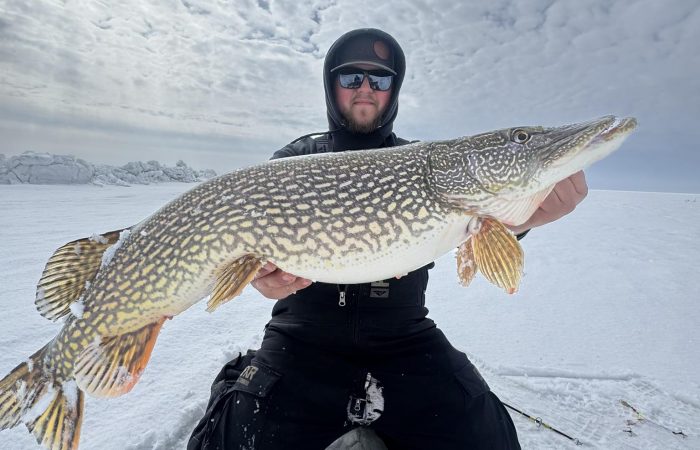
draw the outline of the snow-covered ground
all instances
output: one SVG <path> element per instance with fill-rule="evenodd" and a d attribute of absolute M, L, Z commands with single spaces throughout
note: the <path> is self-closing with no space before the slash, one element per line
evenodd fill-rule
<path fill-rule="evenodd" d="M 700 449 L 700 282 L 700 194 L 674 194 L 593 191 L 572 216 L 532 232 L 523 242 L 526 255 L 525 277 L 519 293 L 509 297 L 480 278 L 466 289 L 457 285 L 454 257 L 446 254 L 433 269 L 427 300 L 431 314 L 455 346 L 471 355 L 493 390 L 504 400 L 583 442 L 587 448 L 614 449 Z M 165 324 L 150 364 L 133 392 L 114 400 L 87 399 L 80 449 L 120 450 L 181 449 L 206 404 L 210 383 L 223 363 L 243 349 L 258 346 L 272 303 L 248 287 L 242 296 L 209 315 L 201 303 Z M 130 187 L 0 185 L 0 277 L 2 313 L 0 317 L 0 377 L 54 336 L 60 326 L 40 317 L 33 305 L 35 285 L 51 252 L 67 241 L 135 224 L 169 200 L 192 186 L 183 183 Z M 576 448 L 569 440 L 514 414 L 523 449 Z M 0 432 L 0 447 L 7 450 L 38 448 L 24 426 Z M 627 426 L 635 414 L 618 403 L 623 398 L 656 423 L 689 435 L 685 439 L 649 422 Z"/>

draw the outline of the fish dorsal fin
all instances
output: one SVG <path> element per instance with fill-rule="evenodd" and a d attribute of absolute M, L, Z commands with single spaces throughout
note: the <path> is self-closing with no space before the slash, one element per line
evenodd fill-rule
<path fill-rule="evenodd" d="M 511 294 L 517 291 L 522 275 L 524 260 L 524 255 L 521 247 L 515 236 L 499 221 L 489 218 L 480 219 L 479 228 L 471 237 L 460 246 L 457 253 L 458 265 L 458 273 L 461 283 L 466 286 L 474 276 L 477 270 L 482 272 L 490 282 L 506 290 L 507 293 Z"/>
<path fill-rule="evenodd" d="M 216 284 L 207 305 L 207 311 L 211 312 L 223 304 L 240 294 L 243 289 L 254 277 L 257 272 L 264 264 L 263 260 L 258 256 L 251 254 L 246 254 L 223 266 L 218 270 Z"/>
<path fill-rule="evenodd" d="M 536 193 L 529 197 L 515 201 L 505 199 L 497 198 L 486 208 L 480 212 L 497 218 L 503 222 L 512 225 L 519 225 L 528 220 L 539 207 L 552 190 L 554 186 L 549 187 Z"/>
<path fill-rule="evenodd" d="M 94 279 L 101 265 L 104 251 L 117 242 L 123 229 L 70 242 L 57 249 L 48 261 L 37 286 L 35 304 L 40 314 L 48 319 L 55 321 L 69 313 L 71 304 L 79 299 L 86 287 L 86 283 Z"/>
<path fill-rule="evenodd" d="M 74 371 L 74 376 L 79 388 L 96 397 L 116 397 L 129 392 L 138 381 L 149 360 L 158 335 L 166 317 L 133 332 L 115 336 L 105 337 L 90 344 L 82 351 L 77 360 Z"/>

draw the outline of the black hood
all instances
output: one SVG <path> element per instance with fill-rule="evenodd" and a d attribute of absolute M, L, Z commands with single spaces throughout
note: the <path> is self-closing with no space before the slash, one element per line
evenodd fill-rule
<path fill-rule="evenodd" d="M 394 121 L 398 112 L 398 97 L 405 73 L 405 56 L 398 42 L 390 35 L 378 29 L 363 28 L 351 31 L 341 36 L 330 48 L 325 59 L 323 77 L 329 129 L 335 141 L 334 148 L 338 150 L 378 147 L 392 134 Z M 334 93 L 335 79 L 331 70 L 338 65 L 338 50 L 350 39 L 359 35 L 366 35 L 375 36 L 389 45 L 393 58 L 393 68 L 396 73 L 394 77 L 391 97 L 388 105 L 381 119 L 380 126 L 373 132 L 367 135 L 358 135 L 347 130 L 345 120 L 336 105 Z"/>

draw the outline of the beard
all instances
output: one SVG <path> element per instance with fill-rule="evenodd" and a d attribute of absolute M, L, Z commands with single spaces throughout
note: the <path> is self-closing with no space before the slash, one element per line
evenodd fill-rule
<path fill-rule="evenodd" d="M 342 111 L 342 114 L 345 119 L 347 123 L 347 128 L 350 132 L 358 134 L 368 134 L 374 131 L 380 126 L 382 118 L 383 113 L 380 112 L 373 120 L 365 121 L 360 122 L 355 120 L 353 116 L 351 111 Z"/>

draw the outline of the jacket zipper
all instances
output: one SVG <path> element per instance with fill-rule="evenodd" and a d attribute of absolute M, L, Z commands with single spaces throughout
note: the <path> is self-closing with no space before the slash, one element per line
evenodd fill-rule
<path fill-rule="evenodd" d="M 359 343 L 359 299 L 355 298 L 357 299 L 351 304 L 352 309 L 349 315 L 349 319 L 351 324 L 353 340 L 355 344 Z M 345 307 L 347 304 L 348 289 L 348 285 L 342 285 L 338 285 L 339 298 L 338 305 L 341 307 Z"/>
<path fill-rule="evenodd" d="M 351 292 L 351 296 L 354 296 L 354 300 L 351 305 L 351 316 L 352 326 L 353 340 L 354 344 L 359 344 L 359 303 L 360 301 L 358 289 L 362 288 L 356 284 Z"/>
<path fill-rule="evenodd" d="M 347 285 L 342 285 L 341 289 L 341 285 L 338 285 L 339 299 L 338 305 L 341 307 L 345 307 L 346 305 L 346 299 Z"/>

